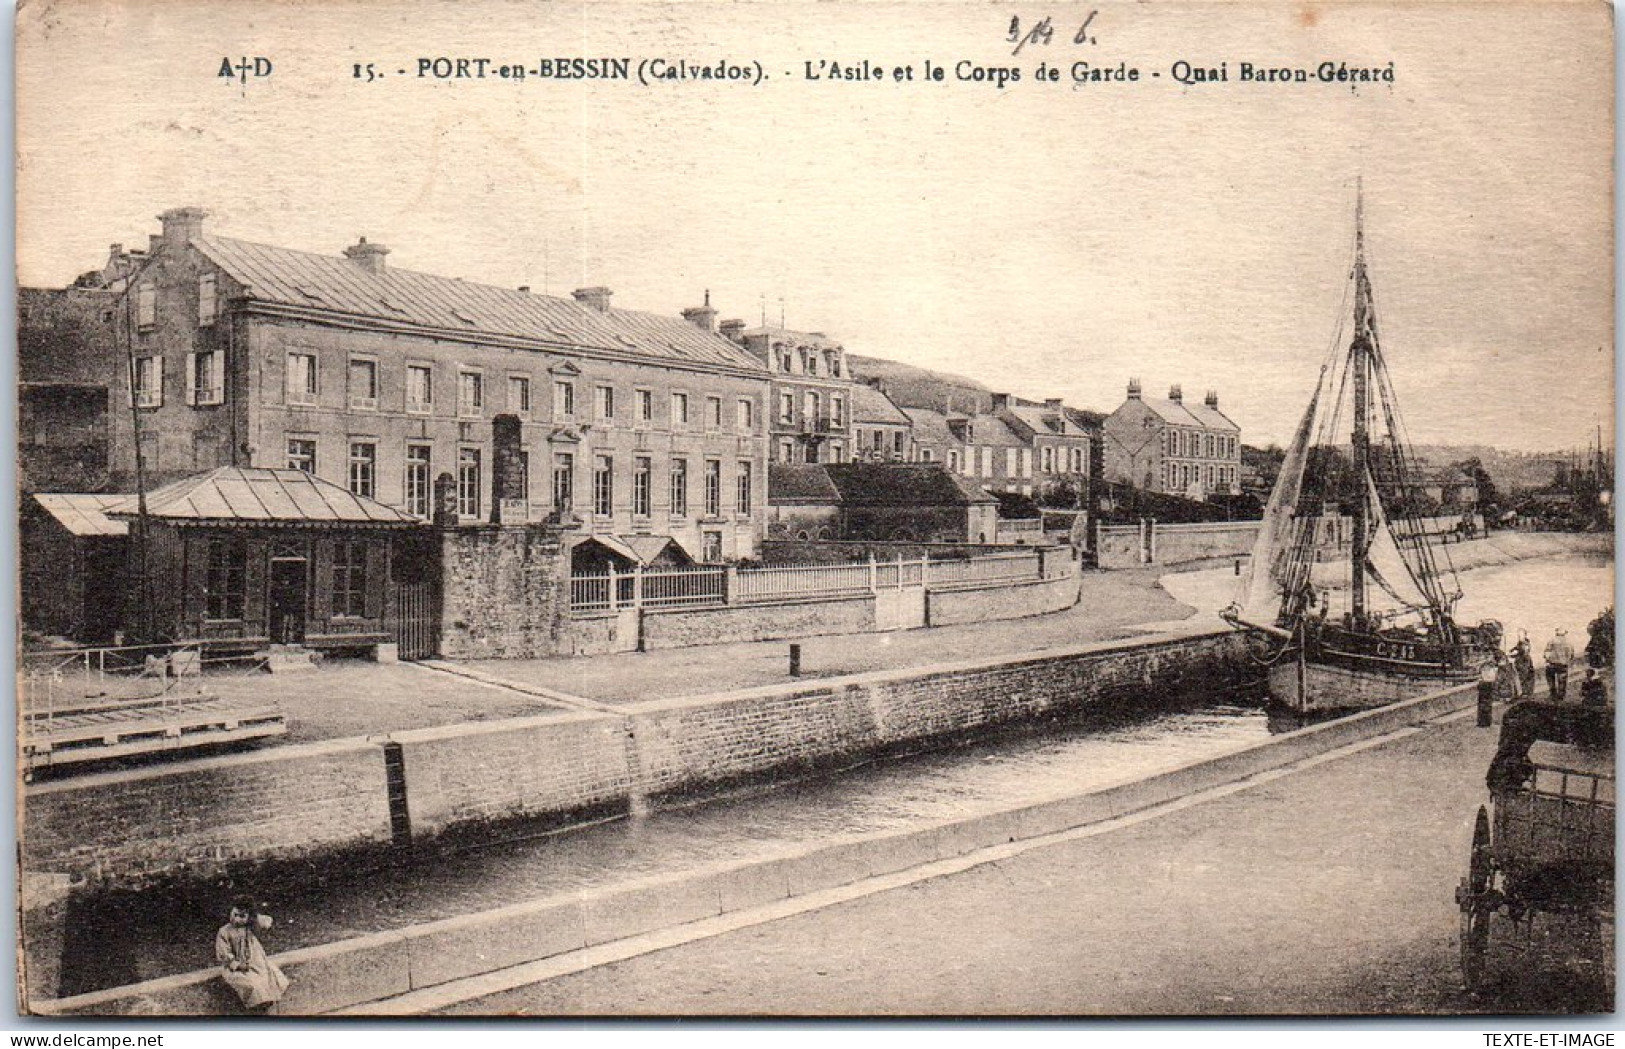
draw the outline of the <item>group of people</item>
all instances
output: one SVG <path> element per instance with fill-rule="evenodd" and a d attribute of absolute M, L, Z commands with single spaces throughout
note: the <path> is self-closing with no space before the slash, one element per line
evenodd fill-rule
<path fill-rule="evenodd" d="M 1532 656 L 1532 648 L 1527 634 L 1521 633 L 1510 654 L 1498 653 L 1502 696 L 1512 700 L 1528 699 L 1535 695 L 1536 671 Z M 1566 702 L 1570 671 L 1576 655 L 1564 629 L 1559 628 L 1543 650 L 1543 661 L 1549 701 Z M 1601 706 L 1607 704 L 1607 688 L 1595 668 L 1587 666 L 1578 697 L 1582 705 Z"/>

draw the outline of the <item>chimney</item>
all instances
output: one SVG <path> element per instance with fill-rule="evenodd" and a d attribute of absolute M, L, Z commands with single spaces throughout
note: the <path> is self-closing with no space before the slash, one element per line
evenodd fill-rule
<path fill-rule="evenodd" d="M 612 293 L 611 289 L 601 286 L 595 286 L 573 290 L 571 294 L 576 301 L 586 307 L 604 313 L 609 312 Z"/>
<path fill-rule="evenodd" d="M 1218 410 L 1218 396 L 1216 390 L 1211 390 L 1206 393 L 1205 402 L 1207 407 L 1214 410 Z"/>
<path fill-rule="evenodd" d="M 1140 400 L 1142 396 L 1141 384 L 1139 378 L 1130 378 L 1127 389 L 1127 398 L 1130 400 Z"/>
<path fill-rule="evenodd" d="M 1175 384 L 1170 387 L 1168 398 L 1171 402 L 1178 404 L 1182 403 L 1182 388 L 1180 384 Z"/>
<path fill-rule="evenodd" d="M 709 291 L 705 290 L 704 305 L 700 307 L 687 308 L 681 311 L 683 318 L 702 330 L 708 332 L 714 332 L 718 311 L 711 307 L 709 300 Z"/>
<path fill-rule="evenodd" d="M 531 292 L 531 286 L 527 285 L 522 285 L 517 288 L 518 292 L 527 293 L 527 294 Z"/>
<path fill-rule="evenodd" d="M 385 258 L 390 249 L 380 244 L 369 244 L 365 236 L 361 236 L 358 243 L 344 249 L 344 254 L 364 270 L 373 275 L 382 275 L 386 269 Z"/>
<path fill-rule="evenodd" d="M 1047 398 L 1044 403 L 1047 410 L 1054 412 L 1060 412 L 1062 409 L 1062 398 Z"/>
<path fill-rule="evenodd" d="M 1008 393 L 993 393 L 991 396 L 991 411 L 995 413 L 1002 411 L 1007 410 L 1009 406 L 1009 397 Z"/>
<path fill-rule="evenodd" d="M 729 319 L 721 322 L 719 329 L 723 336 L 737 343 L 744 343 L 743 335 L 746 325 L 742 319 Z"/>
<path fill-rule="evenodd" d="M 163 232 L 161 237 L 162 243 L 179 247 L 184 247 L 192 240 L 201 236 L 203 223 L 207 214 L 203 209 L 196 207 L 181 207 L 168 210 L 158 216 L 162 224 Z"/>

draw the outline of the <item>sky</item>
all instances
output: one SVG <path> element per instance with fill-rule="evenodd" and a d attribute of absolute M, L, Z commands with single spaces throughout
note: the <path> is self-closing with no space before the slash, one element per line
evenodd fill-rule
<path fill-rule="evenodd" d="M 709 294 L 722 315 L 829 333 L 852 351 L 965 374 L 995 389 L 1110 412 L 1134 377 L 1150 392 L 1214 390 L 1250 445 L 1285 441 L 1307 398 L 1342 304 L 1352 240 L 1356 178 L 1363 180 L 1367 238 L 1385 349 L 1413 439 L 1542 451 L 1584 445 L 1613 421 L 1612 59 L 1606 7 L 1592 3 L 1326 4 L 535 4 L 415 2 L 36 1 L 18 12 L 18 268 L 23 285 L 60 285 L 104 261 L 109 243 L 143 244 L 166 207 L 204 206 L 212 233 L 332 254 L 364 235 L 391 248 L 390 265 L 562 295 L 587 284 L 612 287 L 615 305 L 673 314 Z M 763 83 L 419 79 L 417 60 L 442 56 L 521 62 L 568 55 L 762 64 Z M 1242 84 L 1240 64 L 1314 68 L 1325 59 L 1394 68 L 1391 84 Z M 824 60 L 884 67 L 882 81 L 807 80 L 803 63 Z M 1011 55 L 1009 21 L 1050 14 L 1055 37 Z M 247 84 L 217 76 L 223 57 L 268 56 L 274 72 Z M 1141 71 L 1135 84 L 1070 83 L 1075 61 Z M 1024 79 L 1002 88 L 956 76 L 958 65 L 1020 69 Z M 1179 60 L 1204 68 L 1224 63 L 1228 82 L 1181 86 L 1171 78 Z M 1073 43 L 1073 31 L 1093 9 L 1092 43 Z M 1061 70 L 1059 84 L 1034 79 L 1040 61 Z M 370 83 L 353 75 L 367 61 L 386 76 Z M 927 60 L 947 70 L 941 83 L 923 79 Z"/>

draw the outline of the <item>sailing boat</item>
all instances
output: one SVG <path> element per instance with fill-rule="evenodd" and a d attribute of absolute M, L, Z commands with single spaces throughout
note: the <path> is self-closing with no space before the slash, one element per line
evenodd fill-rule
<path fill-rule="evenodd" d="M 1282 642 L 1269 668 L 1269 692 L 1274 701 L 1298 713 L 1346 711 L 1383 705 L 1474 679 L 1500 646 L 1500 625 L 1459 626 L 1453 611 L 1462 594 L 1446 553 L 1444 568 L 1422 529 L 1419 471 L 1404 432 L 1380 340 L 1364 242 L 1362 193 L 1357 203 L 1354 259 L 1331 348 L 1311 398 L 1283 460 L 1237 601 L 1223 614 L 1233 625 L 1258 631 Z M 1347 455 L 1341 448 L 1345 424 L 1348 432 Z"/>

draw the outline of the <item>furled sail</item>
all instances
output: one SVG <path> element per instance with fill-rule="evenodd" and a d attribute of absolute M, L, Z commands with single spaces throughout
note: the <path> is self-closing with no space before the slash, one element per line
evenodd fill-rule
<path fill-rule="evenodd" d="M 1286 451 L 1277 480 L 1265 509 L 1248 568 L 1242 576 L 1233 610 L 1239 618 L 1250 623 L 1264 625 L 1275 623 L 1280 612 L 1297 532 L 1295 516 L 1325 373 L 1323 368 L 1321 379 Z"/>
<path fill-rule="evenodd" d="M 1386 595 L 1403 608 L 1410 609 L 1427 608 L 1431 602 L 1422 589 L 1411 566 L 1403 556 L 1385 514 L 1372 476 L 1368 470 L 1365 477 L 1371 527 L 1368 547 L 1364 554 L 1366 567 L 1371 578 Z"/>

